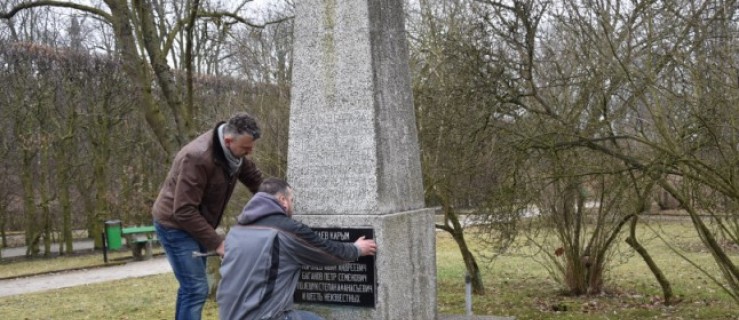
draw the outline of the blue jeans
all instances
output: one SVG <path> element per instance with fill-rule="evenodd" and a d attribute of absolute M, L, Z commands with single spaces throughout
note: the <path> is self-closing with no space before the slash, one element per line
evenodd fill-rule
<path fill-rule="evenodd" d="M 292 310 L 285 313 L 285 317 L 284 320 L 323 320 L 325 319 L 313 313 L 307 311 L 297 310 Z"/>
<path fill-rule="evenodd" d="M 177 293 L 177 297 L 175 315 L 175 320 L 197 320 L 201 319 L 202 310 L 208 295 L 209 289 L 206 274 L 206 257 L 193 257 L 193 251 L 205 252 L 206 248 L 201 245 L 198 241 L 191 236 L 186 231 L 164 227 L 155 221 L 154 224 L 158 239 L 165 251 L 168 260 L 178 281 L 180 286 Z"/>

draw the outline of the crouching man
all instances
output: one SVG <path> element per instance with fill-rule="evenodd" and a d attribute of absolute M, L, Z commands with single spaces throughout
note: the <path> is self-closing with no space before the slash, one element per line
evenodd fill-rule
<path fill-rule="evenodd" d="M 250 319 L 310 320 L 322 318 L 313 313 L 293 309 L 293 298 L 302 265 L 337 265 L 355 261 L 361 256 L 374 255 L 376 251 L 376 241 L 362 237 L 353 243 L 336 242 L 324 239 L 305 225 L 292 219 L 293 209 L 293 190 L 283 179 L 269 178 L 260 185 L 258 192 L 246 205 L 238 219 L 238 224 L 230 229 L 225 241 L 225 253 L 220 271 L 222 276 L 217 295 L 220 319 L 225 320 Z"/>

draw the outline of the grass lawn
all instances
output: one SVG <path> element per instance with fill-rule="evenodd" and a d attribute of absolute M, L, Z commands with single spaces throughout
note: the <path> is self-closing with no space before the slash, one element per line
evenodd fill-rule
<path fill-rule="evenodd" d="M 503 255 L 489 263 L 482 263 L 486 295 L 473 297 L 473 312 L 479 315 L 514 316 L 518 319 L 739 319 L 739 305 L 704 275 L 672 252 L 647 228 L 641 231 L 640 240 L 647 248 L 672 283 L 673 291 L 683 300 L 678 305 L 668 307 L 661 304 L 660 289 L 641 259 L 629 251 L 625 244 L 621 245 L 619 257 L 607 274 L 607 294 L 595 296 L 572 297 L 562 294 L 562 287 L 549 277 L 544 267 L 530 258 L 520 255 Z M 161 275 L 57 290 L 41 293 L 0 298 L 0 319 L 172 319 L 177 283 L 171 274 Z M 465 305 L 464 268 L 457 246 L 447 234 L 439 232 L 437 236 L 437 309 L 440 314 L 463 314 Z M 667 222 L 657 223 L 651 225 L 664 237 L 677 244 L 681 251 L 715 276 L 719 276 L 710 255 L 703 250 L 690 225 L 686 223 Z M 36 264 L 54 265 L 63 259 L 0 264 L 0 276 L 19 273 L 36 268 Z M 203 319 L 217 319 L 217 309 L 214 303 L 208 302 Z M 62 263 L 67 269 L 75 264 L 74 259 L 84 263 L 86 257 L 74 257 Z M 739 252 L 732 250 L 732 257 L 739 262 Z M 467 237 L 474 249 L 474 237 Z"/>

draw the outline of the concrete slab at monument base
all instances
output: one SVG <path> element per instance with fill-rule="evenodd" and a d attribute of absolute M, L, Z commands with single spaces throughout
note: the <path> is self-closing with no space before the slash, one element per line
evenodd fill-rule
<path fill-rule="evenodd" d="M 382 215 L 297 215 L 293 217 L 313 228 L 373 228 L 378 249 L 375 259 L 376 286 L 375 299 L 375 308 L 353 307 L 317 304 L 299 304 L 297 308 L 316 312 L 329 320 L 350 319 L 436 319 L 436 274 L 434 209 L 425 209 Z"/>

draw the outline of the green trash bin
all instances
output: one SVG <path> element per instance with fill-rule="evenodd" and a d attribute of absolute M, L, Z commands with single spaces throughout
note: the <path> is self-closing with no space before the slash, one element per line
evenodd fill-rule
<path fill-rule="evenodd" d="M 122 227 L 120 220 L 110 220 L 105 222 L 105 230 L 107 246 L 108 250 L 119 250 L 122 245 L 122 235 L 121 231 Z"/>

